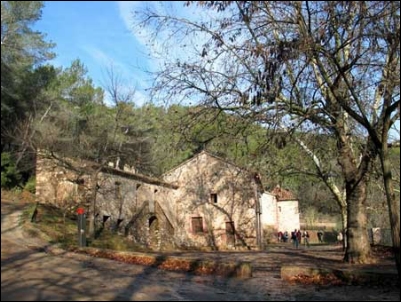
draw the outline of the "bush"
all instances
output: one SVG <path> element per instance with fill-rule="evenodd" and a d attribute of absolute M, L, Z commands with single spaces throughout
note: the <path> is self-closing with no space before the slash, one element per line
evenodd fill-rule
<path fill-rule="evenodd" d="M 34 194 L 36 190 L 36 180 L 35 176 L 31 176 L 26 183 L 24 187 L 25 190 L 29 192 Z"/>
<path fill-rule="evenodd" d="M 129 240 L 125 237 L 119 235 L 108 230 L 103 230 L 98 238 L 92 242 L 88 242 L 88 245 L 92 247 L 104 249 L 109 249 L 119 251 L 148 251 L 148 249 L 134 242 Z"/>
<path fill-rule="evenodd" d="M 2 153 L 1 154 L 1 187 L 3 188 L 10 189 L 15 187 L 19 185 L 20 183 L 21 177 L 16 168 L 13 158 L 12 158 L 10 153 L 6 152 Z"/>

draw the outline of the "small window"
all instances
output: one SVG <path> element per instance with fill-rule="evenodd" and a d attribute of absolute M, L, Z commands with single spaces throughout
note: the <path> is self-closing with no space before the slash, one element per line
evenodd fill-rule
<path fill-rule="evenodd" d="M 210 196 L 210 202 L 213 203 L 217 203 L 218 199 L 217 198 L 217 194 L 216 193 L 212 193 Z"/>
<path fill-rule="evenodd" d="M 120 199 L 121 197 L 121 183 L 117 181 L 115 183 L 115 199 Z"/>
<path fill-rule="evenodd" d="M 103 224 L 111 217 L 109 215 L 103 215 Z"/>
<path fill-rule="evenodd" d="M 192 231 L 195 233 L 203 233 L 203 221 L 202 217 L 192 217 Z"/>
<path fill-rule="evenodd" d="M 279 212 L 281 212 L 281 206 L 278 207 Z"/>
<path fill-rule="evenodd" d="M 79 178 L 77 182 L 78 186 L 78 192 L 79 194 L 83 194 L 85 190 L 85 180 L 81 178 L 80 180 Z"/>

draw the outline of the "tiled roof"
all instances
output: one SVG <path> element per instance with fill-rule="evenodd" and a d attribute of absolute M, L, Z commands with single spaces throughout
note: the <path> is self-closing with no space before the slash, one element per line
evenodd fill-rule
<path fill-rule="evenodd" d="M 283 200 L 292 200 L 296 199 L 292 192 L 289 191 L 282 188 L 278 185 L 271 191 L 271 195 L 272 194 L 276 196 L 278 201 Z"/>

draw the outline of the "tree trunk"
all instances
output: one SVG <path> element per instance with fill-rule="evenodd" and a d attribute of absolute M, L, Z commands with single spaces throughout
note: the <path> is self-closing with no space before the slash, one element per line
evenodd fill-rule
<path fill-rule="evenodd" d="M 92 174 L 91 181 L 91 195 L 90 199 L 89 220 L 89 227 L 88 232 L 89 238 L 94 239 L 95 237 L 95 230 L 96 224 L 95 226 L 96 211 L 96 207 L 97 189 L 98 191 L 97 184 L 97 180 L 99 172 L 99 169 Z"/>
<path fill-rule="evenodd" d="M 92 179 L 91 183 L 91 187 L 92 191 L 91 196 L 89 214 L 89 225 L 88 232 L 89 238 L 94 239 L 95 235 L 95 221 L 96 197 L 96 186 L 95 189 L 93 183 L 94 181 Z"/>
<path fill-rule="evenodd" d="M 400 209 L 395 196 L 392 179 L 391 164 L 386 153 L 387 153 L 387 146 L 385 146 L 382 151 L 379 155 L 381 160 L 384 184 L 390 219 L 391 229 L 393 248 L 398 275 L 400 275 L 400 215 L 399 213 Z"/>
<path fill-rule="evenodd" d="M 339 152 L 338 161 L 341 167 L 345 182 L 347 213 L 348 218 L 347 227 L 343 235 L 346 246 L 345 248 L 344 261 L 350 263 L 371 263 L 371 249 L 367 229 L 366 201 L 367 193 L 367 182 L 371 169 L 371 164 L 375 157 L 372 151 L 372 144 L 371 139 L 367 141 L 365 147 L 362 151 L 362 156 L 358 157 L 353 151 L 351 138 L 347 133 L 348 128 L 345 126 L 337 128 L 340 132 L 338 136 L 338 148 Z"/>
<path fill-rule="evenodd" d="M 348 220 L 347 229 L 345 233 L 345 240 L 347 240 L 347 245 L 344 257 L 344 261 L 351 263 L 355 263 L 359 264 L 371 262 L 371 249 L 367 229 L 366 200 L 366 190 L 367 186 L 366 181 L 366 177 L 362 177 L 358 182 L 353 182 L 347 181 L 346 185 L 348 212 Z"/>
<path fill-rule="evenodd" d="M 346 251 L 347 245 L 347 235 L 346 231 L 347 229 L 348 219 L 347 206 L 341 206 L 342 227 L 343 237 L 343 243 L 342 241 L 343 247 L 343 251 Z"/>
<path fill-rule="evenodd" d="M 334 196 L 340 208 L 341 212 L 342 225 L 343 241 L 342 240 L 343 247 L 343 251 L 345 251 L 347 246 L 346 234 L 347 224 L 347 209 L 346 192 L 341 192 L 337 186 L 332 176 L 322 177 L 324 182 Z M 327 175 L 323 168 L 321 163 L 317 155 L 299 138 L 295 137 L 295 140 L 308 155 L 313 161 L 317 170 L 319 175 Z"/>

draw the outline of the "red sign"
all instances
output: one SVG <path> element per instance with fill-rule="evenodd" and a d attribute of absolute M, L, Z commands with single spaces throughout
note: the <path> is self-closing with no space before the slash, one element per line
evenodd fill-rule
<path fill-rule="evenodd" d="M 80 215 L 84 214 L 85 211 L 84 208 L 77 208 L 76 212 L 77 212 L 78 215 Z"/>

